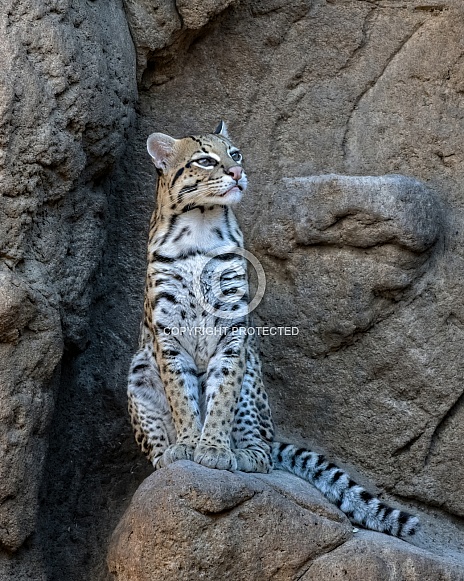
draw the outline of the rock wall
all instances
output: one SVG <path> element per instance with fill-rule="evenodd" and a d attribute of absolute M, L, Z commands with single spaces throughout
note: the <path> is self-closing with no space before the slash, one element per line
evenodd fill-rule
<path fill-rule="evenodd" d="M 1 37 L 0 184 L 1 191 L 0 270 L 1 305 L 0 312 L 1 360 L 0 403 L 2 420 L 0 430 L 0 579 L 46 579 L 47 566 L 37 547 L 30 549 L 31 537 L 38 527 L 39 491 L 46 463 L 56 462 L 47 453 L 54 415 L 55 400 L 60 388 L 60 360 L 86 348 L 89 340 L 89 307 L 95 299 L 93 284 L 106 241 L 104 225 L 108 214 L 108 174 L 124 150 L 129 131 L 135 120 L 134 107 L 137 94 L 135 75 L 135 54 L 121 2 L 106 1 L 96 4 L 63 0 L 7 0 L 2 6 L 0 18 Z M 62 433 L 59 446 L 65 451 L 68 442 Z M 68 456 L 68 470 L 74 469 L 72 456 Z"/>
<path fill-rule="evenodd" d="M 145 244 L 156 179 L 145 150 L 145 137 L 156 129 L 176 136 L 212 130 L 222 118 L 244 153 L 250 189 L 238 212 L 251 250 L 267 271 L 267 292 L 255 315 L 258 325 L 299 326 L 298 337 L 262 337 L 261 345 L 267 385 L 280 436 L 321 449 L 354 471 L 362 482 L 375 485 L 423 514 L 430 534 L 447 539 L 448 549 L 437 549 L 438 540 L 422 545 L 437 552 L 463 551 L 462 392 L 464 312 L 462 295 L 463 179 L 463 8 L 461 2 L 358 0 L 253 0 L 206 2 L 123 0 L 7 0 L 1 16 L 0 98 L 1 260 L 0 349 L 2 353 L 0 451 L 0 579 L 109 580 L 104 557 L 110 536 L 137 487 L 151 471 L 134 444 L 125 411 L 125 373 L 137 340 L 145 266 Z M 364 550 L 350 540 L 308 569 L 305 579 L 334 575 L 333 559 Z M 383 545 L 378 553 L 397 551 Z"/>

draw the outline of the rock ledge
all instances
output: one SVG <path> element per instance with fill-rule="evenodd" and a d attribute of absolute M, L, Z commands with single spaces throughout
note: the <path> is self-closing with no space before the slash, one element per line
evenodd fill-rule
<path fill-rule="evenodd" d="M 464 579 L 464 568 L 432 553 L 378 533 L 360 532 L 355 534 L 347 518 L 307 483 L 286 473 L 276 471 L 269 475 L 254 475 L 211 470 L 183 460 L 154 473 L 143 482 L 135 494 L 129 507 L 113 534 L 108 557 L 108 567 L 118 581 L 187 580 L 197 579 L 243 581 L 340 579 L 358 581 L 361 570 L 365 581 L 457 580 Z"/>

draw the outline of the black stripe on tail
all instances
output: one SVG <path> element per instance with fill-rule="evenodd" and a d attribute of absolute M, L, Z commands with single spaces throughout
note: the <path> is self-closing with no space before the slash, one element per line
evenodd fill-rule
<path fill-rule="evenodd" d="M 275 468 L 284 470 L 294 474 L 310 482 L 329 500 L 333 503 L 349 517 L 351 521 L 366 528 L 402 538 L 413 537 L 419 526 L 418 518 L 408 513 L 391 507 L 372 495 L 349 477 L 349 475 L 322 455 L 293 445 L 274 442 L 272 446 L 272 456 Z"/>

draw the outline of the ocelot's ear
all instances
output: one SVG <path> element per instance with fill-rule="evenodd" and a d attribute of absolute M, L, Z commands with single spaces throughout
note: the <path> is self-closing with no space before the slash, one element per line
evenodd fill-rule
<path fill-rule="evenodd" d="M 175 145 L 178 140 L 175 139 L 165 134 L 159 133 L 152 133 L 147 140 L 147 149 L 154 163 L 155 167 L 163 171 L 167 169 L 170 160 L 174 152 Z"/>
<path fill-rule="evenodd" d="M 214 134 L 216 134 L 229 138 L 228 132 L 227 129 L 225 122 L 221 120 L 214 132 Z"/>

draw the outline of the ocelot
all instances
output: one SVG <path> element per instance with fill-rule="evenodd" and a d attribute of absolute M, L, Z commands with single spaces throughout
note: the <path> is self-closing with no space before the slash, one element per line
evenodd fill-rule
<path fill-rule="evenodd" d="M 147 147 L 158 173 L 157 204 L 150 223 L 144 315 L 139 348 L 131 363 L 128 388 L 129 410 L 137 442 L 157 470 L 180 459 L 188 459 L 210 468 L 223 470 L 267 473 L 274 468 L 285 470 L 308 480 L 355 522 L 367 528 L 405 538 L 414 534 L 419 524 L 416 517 L 385 504 L 351 479 L 347 473 L 318 453 L 275 441 L 273 424 L 267 395 L 264 389 L 260 362 L 255 336 L 242 330 L 250 327 L 247 262 L 243 254 L 243 236 L 232 209 L 240 200 L 247 186 L 241 151 L 232 144 L 222 121 L 214 133 L 176 139 L 161 133 L 154 133 L 148 137 Z M 215 274 L 218 268 L 222 275 L 218 278 Z"/>

